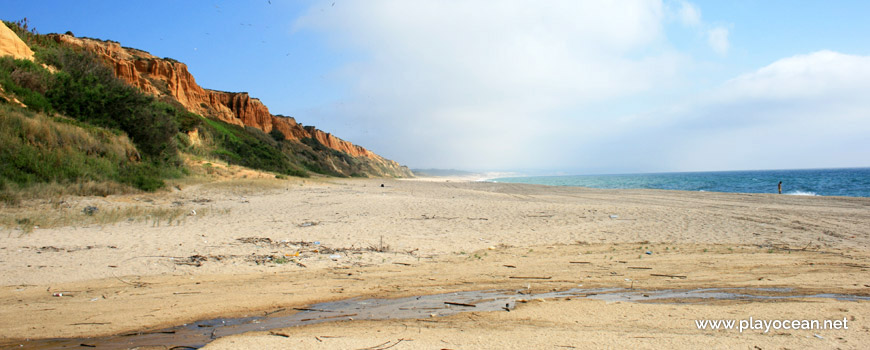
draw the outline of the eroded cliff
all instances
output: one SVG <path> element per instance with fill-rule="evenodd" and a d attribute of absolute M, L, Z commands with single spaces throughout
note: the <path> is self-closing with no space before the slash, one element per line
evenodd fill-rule
<path fill-rule="evenodd" d="M 76 37 L 68 34 L 49 34 L 57 42 L 82 48 L 94 53 L 113 66 L 116 76 L 128 83 L 150 94 L 157 96 L 171 96 L 191 112 L 232 124 L 257 128 L 267 133 L 277 129 L 289 140 L 299 141 L 310 138 L 331 149 L 342 152 L 354 157 L 364 158 L 366 162 L 372 163 L 369 175 L 409 177 L 414 175 L 408 169 L 391 160 L 386 159 L 362 147 L 310 126 L 304 127 L 291 117 L 273 115 L 261 101 L 244 92 L 228 92 L 206 89 L 199 86 L 185 64 L 169 58 L 160 58 L 141 50 L 123 47 L 118 42 Z"/>

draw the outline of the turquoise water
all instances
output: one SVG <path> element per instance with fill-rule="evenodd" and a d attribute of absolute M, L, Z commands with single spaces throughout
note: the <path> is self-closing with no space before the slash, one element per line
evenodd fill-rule
<path fill-rule="evenodd" d="M 846 168 L 842 169 L 771 170 L 711 172 L 658 173 L 644 174 L 552 176 L 518 177 L 500 178 L 489 180 L 493 182 L 524 183 L 557 186 L 575 186 L 608 189 L 655 189 L 743 193 L 777 193 L 777 183 L 783 181 L 783 194 L 802 195 L 870 197 L 870 168 Z"/>

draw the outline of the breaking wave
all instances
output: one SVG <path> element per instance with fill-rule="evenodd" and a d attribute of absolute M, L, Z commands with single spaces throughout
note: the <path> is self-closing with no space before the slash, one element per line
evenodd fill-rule
<path fill-rule="evenodd" d="M 808 196 L 817 196 L 819 195 L 815 193 L 810 191 L 804 191 L 796 190 L 798 191 L 793 191 L 785 193 L 785 194 L 789 195 Z"/>

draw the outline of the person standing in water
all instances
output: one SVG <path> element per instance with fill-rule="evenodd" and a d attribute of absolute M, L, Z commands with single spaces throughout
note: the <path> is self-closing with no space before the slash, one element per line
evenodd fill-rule
<path fill-rule="evenodd" d="M 779 194 L 782 194 L 782 182 L 781 180 L 778 184 L 778 190 Z"/>

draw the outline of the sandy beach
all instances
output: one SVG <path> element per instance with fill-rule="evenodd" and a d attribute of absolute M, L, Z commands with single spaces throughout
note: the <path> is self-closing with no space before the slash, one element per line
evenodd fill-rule
<path fill-rule="evenodd" d="M 25 339 L 93 337 L 159 329 L 219 317 L 263 316 L 277 311 L 293 314 L 314 303 L 361 298 L 397 298 L 465 291 L 500 290 L 515 296 L 510 310 L 464 312 L 442 318 L 435 309 L 426 318 L 370 320 L 358 315 L 336 318 L 331 322 L 220 337 L 206 345 L 207 349 L 274 348 L 370 349 L 617 348 L 861 348 L 870 342 L 870 301 L 818 296 L 829 294 L 870 297 L 870 198 L 825 197 L 642 190 L 610 190 L 476 182 L 367 179 L 320 179 L 260 180 L 242 179 L 213 183 L 184 185 L 164 193 L 26 202 L 20 208 L 2 208 L 5 218 L 64 218 L 39 227 L 6 227 L 0 236 L 0 343 L 3 347 L 48 348 Z M 649 291 L 721 288 L 790 298 L 704 300 L 672 298 L 653 302 L 593 299 L 580 297 L 537 300 L 528 295 L 575 288 Z M 699 330 L 696 319 L 749 319 L 768 320 L 847 320 L 848 330 Z M 100 210 L 92 218 L 81 212 L 88 205 Z"/>

